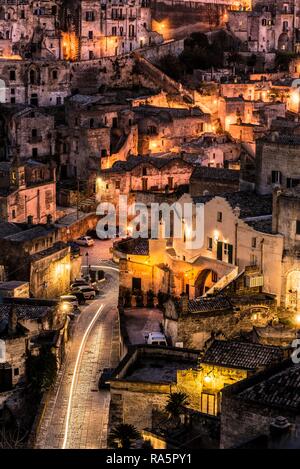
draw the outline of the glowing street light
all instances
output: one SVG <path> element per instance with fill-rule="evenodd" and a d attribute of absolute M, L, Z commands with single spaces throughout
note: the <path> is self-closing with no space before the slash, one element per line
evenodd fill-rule
<path fill-rule="evenodd" d="M 300 326 L 300 314 L 296 314 L 295 317 L 295 322 L 297 326 Z"/>

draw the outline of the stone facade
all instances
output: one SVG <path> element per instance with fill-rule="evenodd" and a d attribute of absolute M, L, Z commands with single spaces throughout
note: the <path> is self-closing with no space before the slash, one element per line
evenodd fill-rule
<path fill-rule="evenodd" d="M 176 373 L 177 367 L 182 368 L 189 368 L 197 364 L 198 353 L 190 350 L 176 349 L 160 349 L 156 347 L 139 346 L 131 350 L 122 361 L 115 371 L 110 383 L 110 395 L 111 393 L 109 429 L 120 423 L 126 423 L 134 425 L 139 430 L 147 428 L 151 428 L 153 410 L 163 410 L 167 402 L 168 395 L 177 389 L 176 382 Z M 153 366 L 156 370 L 151 379 L 134 378 L 135 369 L 134 365 L 137 361 L 141 363 L 143 369 L 143 361 L 148 359 L 153 360 Z M 154 361 L 161 363 L 162 371 L 165 363 L 169 362 L 171 372 L 168 378 L 163 378 L 164 372 L 160 373 L 159 368 L 154 365 Z M 139 413 L 132 412 L 132 408 L 137 408 L 138 405 Z"/>
<path fill-rule="evenodd" d="M 80 35 L 81 39 L 80 52 L 80 56 L 81 60 L 88 60 L 105 56 L 112 56 L 130 52 L 137 49 L 157 43 L 162 42 L 162 36 L 157 33 L 151 31 L 151 12 L 147 0 L 137 0 L 133 2 L 118 2 L 116 1 L 111 4 L 105 2 L 89 1 L 82 0 L 81 5 L 81 26 Z"/>
<path fill-rule="evenodd" d="M 284 51 L 298 51 L 299 45 L 299 29 L 300 25 L 298 12 L 299 6 L 298 2 L 294 2 L 286 0 L 280 0 L 275 2 L 265 1 L 254 4 L 252 12 L 242 11 L 230 11 L 228 19 L 230 25 L 230 29 L 245 45 L 248 51 L 253 53 L 262 52 L 274 52 L 275 50 Z"/>
<path fill-rule="evenodd" d="M 218 306 L 218 301 L 213 298 L 207 300 L 205 306 L 198 306 L 199 311 L 186 311 L 178 310 L 171 299 L 167 302 L 164 314 L 164 328 L 166 335 L 170 338 L 172 345 L 181 344 L 188 348 L 194 348 L 200 350 L 204 348 L 206 343 L 214 336 L 224 337 L 230 339 L 238 337 L 241 333 L 250 332 L 254 326 L 263 327 L 276 318 L 276 308 L 274 299 L 270 298 L 262 298 L 250 296 L 241 303 L 238 298 L 234 299 L 234 306 L 230 302 L 222 307 Z"/>
<path fill-rule="evenodd" d="M 291 377 L 299 372 L 295 366 L 289 362 L 279 365 L 256 376 L 230 387 L 223 392 L 221 422 L 221 435 L 220 448 L 226 448 L 237 447 L 250 441 L 262 435 L 268 436 L 270 433 L 270 427 L 276 417 L 285 417 L 290 425 L 290 434 L 295 433 L 297 429 L 299 420 L 298 410 L 292 407 L 285 398 L 292 388 L 296 394 L 298 389 L 294 387 L 289 388 L 289 366 Z M 268 398 L 262 403 L 262 399 L 265 394 L 264 384 L 272 383 L 272 381 L 278 385 L 278 379 L 281 380 L 280 391 L 283 396 L 281 404 L 277 405 L 270 403 Z M 246 398 L 252 390 L 255 392 L 255 386 L 261 387 L 261 397 L 255 400 Z M 269 393 L 270 399 L 273 394 Z"/>
<path fill-rule="evenodd" d="M 272 193 L 273 188 L 292 188 L 296 186 L 300 179 L 298 159 L 299 157 L 299 149 L 300 141 L 298 136 L 283 136 L 274 134 L 271 137 L 263 139 L 257 145 L 256 162 L 256 190 L 261 194 L 268 194 Z"/>

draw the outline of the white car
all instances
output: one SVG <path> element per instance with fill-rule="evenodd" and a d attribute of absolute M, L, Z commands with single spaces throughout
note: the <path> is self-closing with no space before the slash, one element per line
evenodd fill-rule
<path fill-rule="evenodd" d="M 167 343 L 166 338 L 164 334 L 159 332 L 152 332 L 145 336 L 146 342 L 147 344 L 152 345 L 167 346 Z"/>
<path fill-rule="evenodd" d="M 93 246 L 95 243 L 93 239 L 91 237 L 87 236 L 82 236 L 76 240 L 76 243 L 81 246 L 87 246 L 85 247 Z"/>
<path fill-rule="evenodd" d="M 72 288 L 72 293 L 77 294 L 75 293 L 80 293 L 84 296 L 85 300 L 92 300 L 95 298 L 96 294 L 95 290 L 88 286 L 83 285 L 79 286 L 76 286 Z"/>

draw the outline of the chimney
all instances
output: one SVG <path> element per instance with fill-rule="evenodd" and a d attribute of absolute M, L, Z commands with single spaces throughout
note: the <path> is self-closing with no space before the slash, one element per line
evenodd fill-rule
<path fill-rule="evenodd" d="M 15 335 L 17 327 L 17 316 L 16 309 L 15 305 L 12 305 L 10 311 L 9 310 L 8 325 L 8 335 L 11 336 Z"/>
<path fill-rule="evenodd" d="M 284 448 L 289 440 L 290 438 L 290 432 L 291 426 L 287 418 L 282 416 L 278 416 L 271 422 L 270 427 L 271 447 L 275 449 Z"/>
<path fill-rule="evenodd" d="M 33 224 L 33 216 L 31 215 L 30 214 L 27 218 L 27 222 L 28 226 L 32 226 Z"/>
<path fill-rule="evenodd" d="M 181 294 L 180 305 L 180 309 L 182 314 L 187 314 L 188 312 L 188 305 L 189 307 L 188 301 L 189 303 L 188 295 L 184 293 Z"/>

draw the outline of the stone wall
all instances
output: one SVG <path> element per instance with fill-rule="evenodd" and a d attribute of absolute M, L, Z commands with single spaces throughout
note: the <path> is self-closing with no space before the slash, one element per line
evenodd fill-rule
<path fill-rule="evenodd" d="M 95 213 L 91 213 L 78 220 L 73 220 L 68 223 L 68 218 L 66 217 L 62 219 L 57 221 L 57 226 L 59 229 L 59 239 L 64 242 L 68 242 L 69 240 L 76 239 L 85 234 L 89 230 L 95 229 L 96 225 L 99 220 L 99 216 Z"/>
<path fill-rule="evenodd" d="M 6 361 L 8 362 L 11 367 L 12 371 L 12 385 L 14 386 L 18 383 L 20 379 L 24 379 L 25 375 L 25 369 L 26 347 L 26 338 L 22 337 L 18 338 L 13 337 L 5 340 L 5 345 L 6 349 L 5 353 L 6 357 Z"/>
<path fill-rule="evenodd" d="M 109 427 L 110 429 L 121 423 L 133 424 L 139 431 L 146 428 L 151 428 L 152 422 L 152 413 L 153 409 L 159 410 L 164 408 L 167 402 L 168 395 L 170 391 L 170 386 L 166 385 L 147 385 L 147 383 L 141 383 L 134 386 L 130 383 L 126 384 L 127 389 L 116 389 L 115 385 L 111 385 L 111 393 L 110 412 Z M 134 412 L 133 409 L 139 410 Z"/>
<path fill-rule="evenodd" d="M 180 39 L 178 40 L 174 40 L 168 41 L 162 44 L 146 49 L 141 52 L 142 56 L 154 64 L 158 62 L 162 58 L 168 55 L 179 56 L 183 52 L 184 48 L 184 39 Z"/>
<path fill-rule="evenodd" d="M 221 428 L 221 433 L 220 448 L 228 448 L 240 445 L 263 434 L 269 435 L 270 424 L 273 419 L 279 416 L 286 417 L 292 425 L 291 432 L 295 427 L 295 422 L 297 418 L 296 412 L 289 412 L 282 408 L 278 409 L 252 403 L 237 398 L 237 396 L 231 395 L 224 392 L 222 399 Z M 238 389 L 242 383 L 239 383 L 233 387 Z"/>
<path fill-rule="evenodd" d="M 281 180 L 277 183 L 287 188 L 287 178 L 300 179 L 299 152 L 299 143 L 297 140 L 294 144 L 291 140 L 290 144 L 285 143 L 278 140 L 278 142 L 274 136 L 274 141 L 259 141 L 257 144 L 256 161 L 257 159 L 256 172 L 256 189 L 259 194 L 268 194 L 272 193 L 272 171 L 279 171 L 281 174 Z"/>
<path fill-rule="evenodd" d="M 206 341 L 210 338 L 212 334 L 225 336 L 226 339 L 237 337 L 243 332 L 250 332 L 254 325 L 258 327 L 264 327 L 276 316 L 275 307 L 271 305 L 269 307 L 264 304 L 253 304 L 249 303 L 244 305 L 240 305 L 237 310 L 219 311 L 208 313 L 198 313 L 180 314 L 177 321 L 165 315 L 164 320 L 164 327 L 166 335 L 170 338 L 173 345 L 177 342 L 183 342 L 183 347 L 203 349 Z"/>

